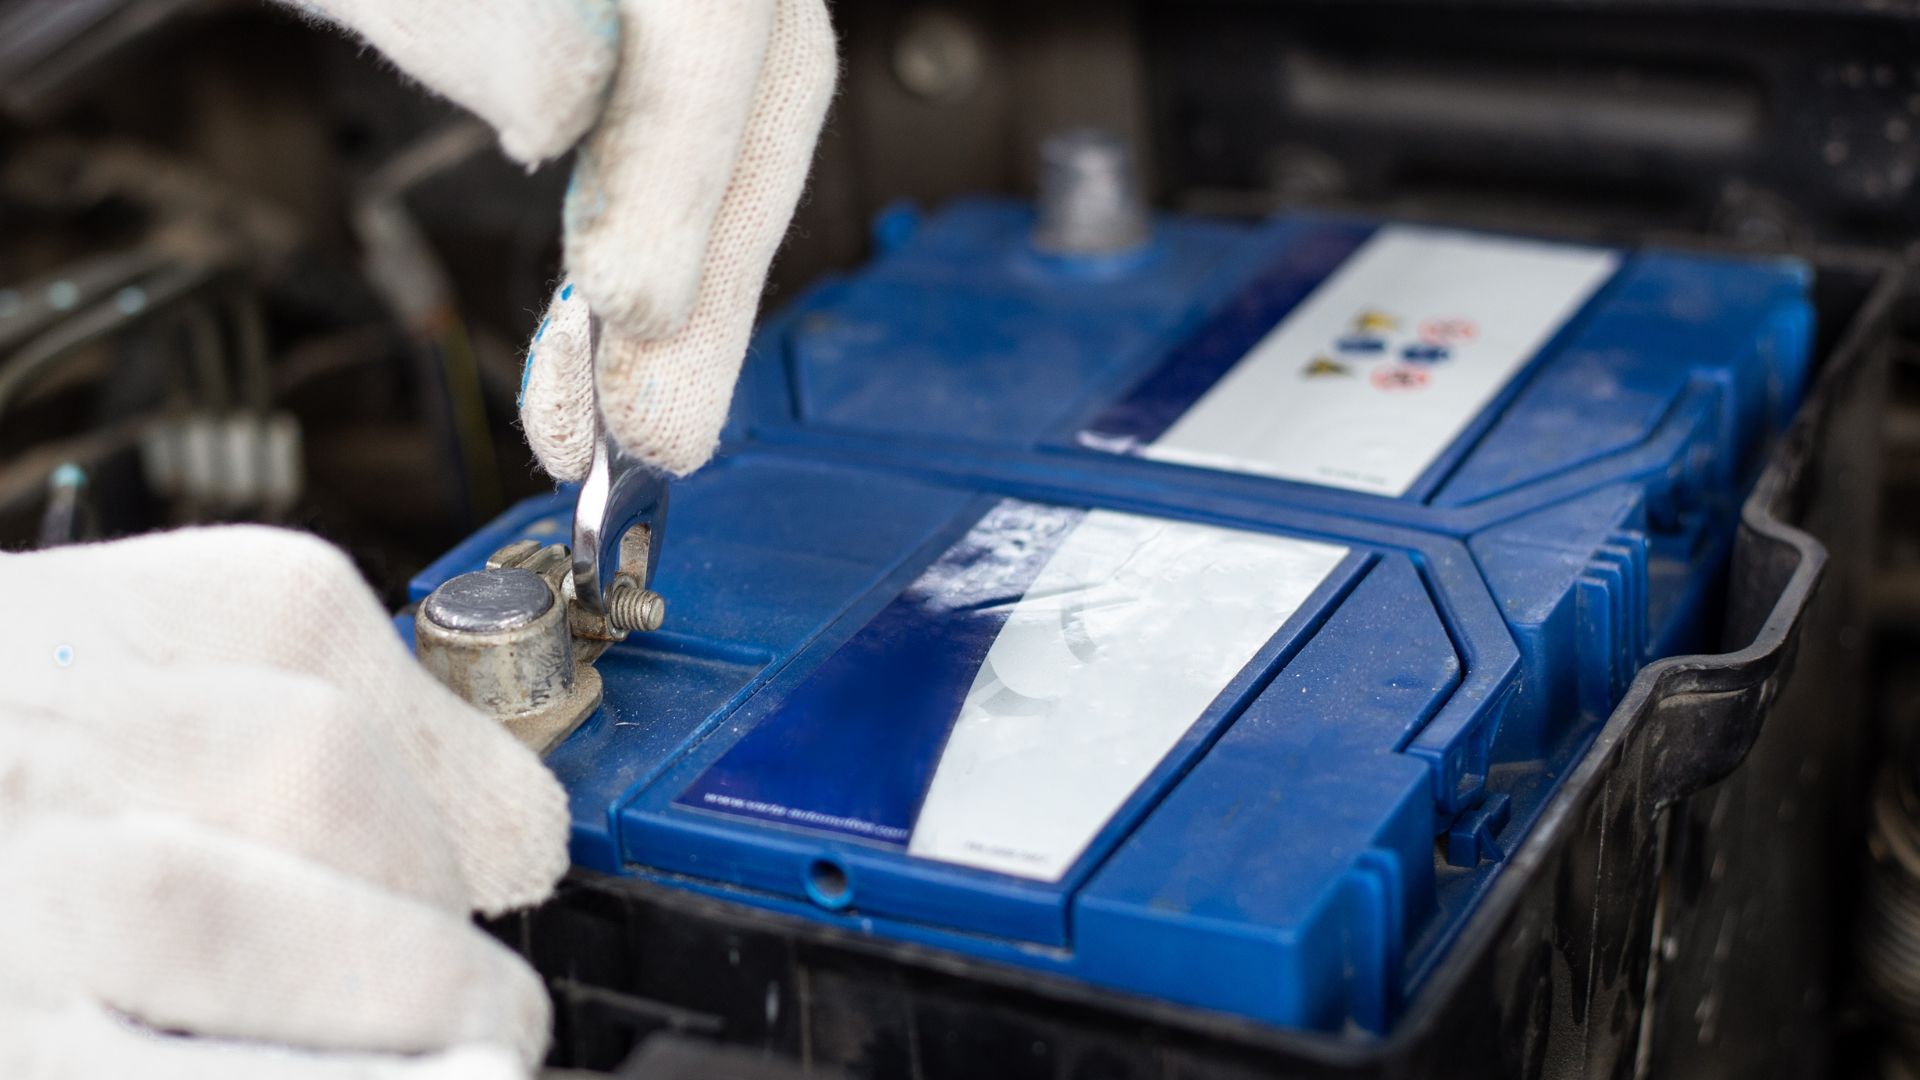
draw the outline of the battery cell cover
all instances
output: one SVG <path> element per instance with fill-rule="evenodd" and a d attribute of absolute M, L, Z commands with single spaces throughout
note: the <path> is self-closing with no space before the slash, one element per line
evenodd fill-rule
<path fill-rule="evenodd" d="M 1030 248 L 1031 212 L 1011 204 L 967 201 L 920 223 L 866 271 L 816 290 L 768 328 L 744 382 L 734 435 L 799 451 L 883 461 L 900 469 L 1021 478 L 1217 510 L 1278 505 L 1424 529 L 1466 539 L 1535 674 L 1521 689 L 1549 715 L 1548 738 L 1607 711 L 1648 659 L 1712 647 L 1696 614 L 1723 568 L 1742 496 L 1801 395 L 1813 331 L 1806 267 L 1799 262 L 1580 245 L 1425 226 L 1294 215 L 1257 226 L 1165 217 L 1144 251 L 1109 261 L 1042 258 Z M 1578 674 L 1553 678 L 1555 622 L 1580 624 Z"/>
<path fill-rule="evenodd" d="M 676 487 L 673 525 L 658 574 L 670 621 L 604 655 L 605 705 L 548 758 L 571 795 L 575 863 L 1014 967 L 1276 1024 L 1382 1031 L 1431 970 L 1641 664 L 1701 642 L 1742 485 L 1800 385 L 1807 325 L 1792 267 L 1634 254 L 1427 230 L 1298 219 L 1262 228 L 1168 221 L 1147 256 L 1115 264 L 1062 265 L 1026 250 L 1024 211 L 979 203 L 951 210 L 863 277 L 814 293 L 763 331 L 725 458 Z M 514 539 L 564 540 L 572 507 L 564 494 L 523 504 L 444 557 L 413 583 L 416 599 Z M 1424 393 L 1431 408 L 1394 411 L 1392 424 L 1367 426 L 1368 409 Z M 1301 411 L 1289 395 L 1321 378 L 1340 381 Z M 1702 329 L 1738 307 L 1744 338 Z M 1501 284 L 1502 302 L 1471 307 L 1475 285 Z M 1392 301 L 1417 285 L 1432 305 Z M 1592 425 L 1567 423 L 1574 397 Z"/>
<path fill-rule="evenodd" d="M 816 290 L 765 334 L 739 419 L 760 440 L 845 444 L 861 437 L 892 452 L 964 464 L 977 451 L 1040 451 L 1039 461 L 1088 470 L 1132 457 L 1143 477 L 1205 491 L 1244 492 L 1465 535 L 1518 512 L 1621 478 L 1647 485 L 1664 512 L 1683 513 L 1710 488 L 1737 487 L 1756 447 L 1789 416 L 1805 377 L 1812 322 L 1802 263 L 1586 246 L 1430 227 L 1295 215 L 1259 227 L 1169 217 L 1147 251 L 1115 265 L 1039 258 L 1030 248 L 1030 212 L 1001 203 L 961 203 L 930 219 L 866 271 Z"/>

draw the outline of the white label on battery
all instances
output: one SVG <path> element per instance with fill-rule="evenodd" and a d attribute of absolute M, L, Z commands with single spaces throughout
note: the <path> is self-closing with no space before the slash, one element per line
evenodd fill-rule
<path fill-rule="evenodd" d="M 1348 552 L 1344 547 L 1094 509 L 1076 526 L 1011 610 L 974 679 L 927 791 L 908 845 L 913 855 L 1044 881 L 1058 881 L 1147 776 Z"/>
<path fill-rule="evenodd" d="M 1402 496 L 1504 386 L 1614 272 L 1620 259 L 1616 252 L 1407 226 L 1387 226 L 1374 235 L 1156 440 L 1137 451 L 1148 458 L 1392 496 Z"/>

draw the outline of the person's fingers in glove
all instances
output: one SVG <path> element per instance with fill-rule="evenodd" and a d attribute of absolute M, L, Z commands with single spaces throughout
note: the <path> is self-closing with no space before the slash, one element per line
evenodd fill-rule
<path fill-rule="evenodd" d="M 734 177 L 749 119 L 766 74 L 770 40 L 781 0 L 623 0 L 620 62 L 598 120 L 580 147 L 564 210 L 567 270 L 596 312 L 618 334 L 647 338 L 667 337 L 683 326 L 696 300 L 717 214 Z"/>
<path fill-rule="evenodd" d="M 588 473 L 599 433 L 594 406 L 594 376 L 589 307 L 584 294 L 569 281 L 558 288 L 528 348 L 519 405 L 523 431 L 536 458 L 552 478 L 577 481 Z"/>
<path fill-rule="evenodd" d="M 544 899 L 566 866 L 567 815 L 564 792 L 535 756 L 433 679 L 411 656 L 394 632 L 389 618 L 342 553 L 314 537 L 283 530 L 240 526 L 185 530 L 124 541 L 0 557 L 0 584 L 14 609 L 34 616 L 0 621 L 0 650 L 19 659 L 0 691 L 0 704 L 37 702 L 55 712 L 98 710 L 102 685 L 134 686 L 139 671 L 188 665 L 211 665 L 293 673 L 321 680 L 346 697 L 346 707 L 412 775 L 441 822 L 457 823 L 448 840 L 471 906 L 489 914 Z"/>
<path fill-rule="evenodd" d="M 83 818 L 54 815 L 0 837 L 0 1002 L 0 1010 L 15 1016 L 92 1001 L 159 1029 L 267 1041 L 319 1050 L 414 1053 L 472 1044 L 502 1046 L 531 1067 L 547 1046 L 550 1005 L 538 978 L 520 959 L 457 912 L 411 899 L 284 852 L 228 837 L 193 823 L 160 817 Z"/>
<path fill-rule="evenodd" d="M 407 1053 L 517 1076 L 537 1061 L 548 1037 L 546 995 L 530 968 L 470 922 L 472 909 L 498 910 L 543 899 L 566 864 L 564 793 L 530 751 L 430 678 L 406 652 L 384 611 L 341 554 L 309 536 L 255 527 L 221 527 L 0 557 L 0 588 L 16 617 L 0 622 L 0 652 L 16 659 L 0 688 L 0 984 L 0 1032 L 121 1016 L 137 1021 L 85 1051 L 0 1037 L 0 1075 L 77 1075 L 125 1050 L 130 1074 L 189 1075 L 204 1056 L 208 1075 L 400 1075 Z"/>
<path fill-rule="evenodd" d="M 530 163 L 551 154 L 584 129 L 564 213 L 569 284 L 560 289 L 530 352 L 521 417 L 538 460 L 558 480 L 583 478 L 599 428 L 592 407 L 593 377 L 584 310 L 603 320 L 606 336 L 597 380 L 606 429 L 630 454 L 680 476 L 708 461 L 717 443 L 771 260 L 797 206 L 837 75 L 836 48 L 824 0 L 619 0 L 612 33 L 602 5 L 581 0 L 286 0 L 357 31 L 414 77 L 494 124 L 508 153 Z"/>
<path fill-rule="evenodd" d="M 453 912 L 465 913 L 471 903 L 447 822 L 408 763 L 348 693 L 319 678 L 263 668 L 199 663 L 152 669 L 131 661 L 110 679 L 97 679 L 83 700 L 62 694 L 58 704 L 32 700 L 17 686 L 0 692 L 0 830 L 23 825 L 44 808 L 86 815 L 158 815 L 192 822 L 299 857 Z"/>
<path fill-rule="evenodd" d="M 23 1029 L 0 1041 L 0 1075 L 13 1080 L 76 1080 L 99 1077 L 137 1077 L 141 1080 L 388 1080 L 526 1080 L 530 1072 L 514 1053 L 502 1047 L 476 1045 L 420 1055 L 321 1053 L 259 1042 L 188 1037 L 155 1031 L 94 1004 L 35 1013 Z"/>
<path fill-rule="evenodd" d="M 651 115 L 644 110 L 616 111 L 633 87 L 626 82 L 631 53 L 591 145 L 620 131 L 620 145 L 649 148 L 640 161 L 698 160 L 704 177 L 724 152 L 731 168 L 723 189 L 661 184 L 641 169 L 593 167 L 597 180 L 577 186 L 569 207 L 604 196 L 608 210 L 592 227 L 580 227 L 578 210 L 569 212 L 568 261 L 574 277 L 560 288 L 530 350 L 521 414 L 530 443 L 550 475 L 577 481 L 588 471 L 596 429 L 588 381 L 596 376 L 606 428 L 627 451 L 672 474 L 685 475 L 708 461 L 717 445 L 770 265 L 796 209 L 838 72 L 831 24 L 821 0 L 772 0 L 772 26 L 738 141 L 727 141 L 693 114 Z M 589 311 L 605 319 L 599 371 L 594 373 L 586 324 Z M 690 247 L 708 207 L 703 195 L 717 196 L 699 252 Z M 681 309 L 684 284 L 698 278 L 690 308 Z M 724 67 L 730 78 L 739 73 L 732 56 Z"/>

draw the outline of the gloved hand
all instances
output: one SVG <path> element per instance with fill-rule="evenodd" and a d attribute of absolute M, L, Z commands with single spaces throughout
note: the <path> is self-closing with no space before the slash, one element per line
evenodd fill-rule
<path fill-rule="evenodd" d="M 525 1076 L 548 1042 L 548 1001 L 532 970 L 470 922 L 470 911 L 497 912 L 543 899 L 567 864 L 565 795 L 535 756 L 432 679 L 407 653 L 382 608 L 341 553 L 315 538 L 253 526 L 183 531 L 109 544 L 0 556 L 0 672 L 0 1066 L 0 1077 Z"/>
<path fill-rule="evenodd" d="M 541 465 L 558 480 L 580 479 L 589 468 L 596 431 L 590 395 L 597 376 L 606 427 L 628 451 L 664 470 L 682 476 L 707 462 L 717 444 L 769 267 L 799 199 L 837 73 L 835 45 L 823 0 L 285 0 L 360 34 L 409 74 L 494 125 L 508 154 L 530 165 L 579 145 L 564 217 L 569 281 L 560 285 L 530 349 L 520 416 Z M 595 373 L 589 348 L 588 309 L 605 321 L 600 368 Z"/>

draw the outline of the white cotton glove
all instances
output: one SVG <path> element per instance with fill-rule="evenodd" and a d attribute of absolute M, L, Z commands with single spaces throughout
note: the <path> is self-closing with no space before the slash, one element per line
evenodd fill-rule
<path fill-rule="evenodd" d="M 548 1042 L 548 1001 L 533 971 L 469 919 L 540 901 L 566 867 L 564 792 L 530 751 L 434 681 L 405 650 L 387 615 L 342 554 L 311 536 L 257 527 L 224 527 L 0 557 L 0 869 L 0 1077 L 526 1077 Z"/>
<path fill-rule="evenodd" d="M 837 73 L 836 46 L 823 0 L 284 0 L 357 32 L 427 86 L 474 111 L 498 130 L 506 152 L 530 165 L 578 144 L 579 154 L 565 209 L 567 274 L 530 349 L 520 415 L 537 458 L 556 479 L 579 480 L 589 468 L 596 431 L 591 392 L 597 375 L 606 428 L 635 456 L 680 476 L 706 463 L 717 444 L 770 264 L 798 203 Z M 597 373 L 589 349 L 588 309 L 604 321 L 605 335 Z"/>

